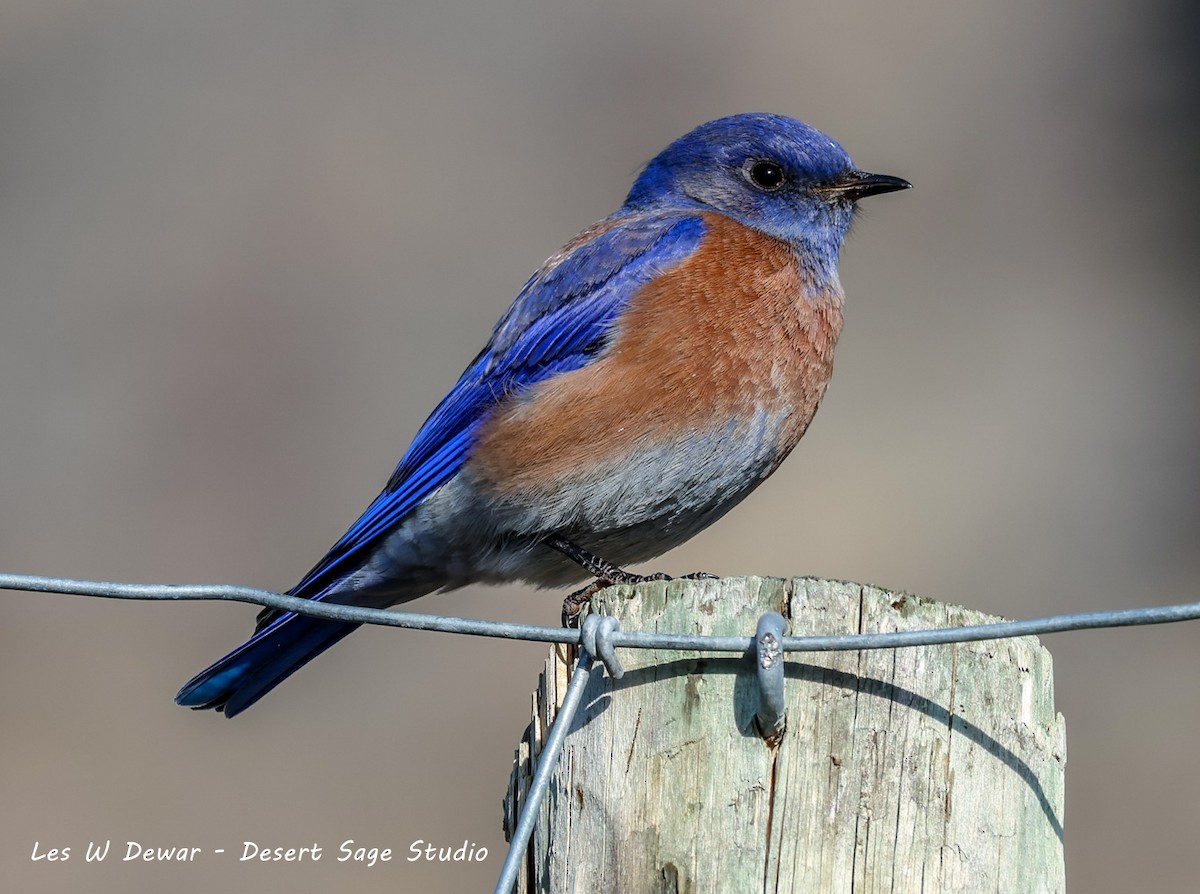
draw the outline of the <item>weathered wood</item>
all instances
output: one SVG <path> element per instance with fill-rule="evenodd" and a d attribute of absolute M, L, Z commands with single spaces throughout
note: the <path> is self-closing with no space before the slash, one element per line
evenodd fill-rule
<path fill-rule="evenodd" d="M 754 730 L 757 684 L 748 656 L 620 650 L 627 675 L 620 681 L 594 674 L 539 820 L 518 891 L 550 892 L 856 892 L 1061 892 L 1065 889 L 1062 846 L 1064 727 L 1053 706 L 1051 658 L 1034 638 L 892 650 L 795 655 L 786 663 L 787 731 L 778 747 L 768 747 Z M 964 625 L 997 620 L 974 611 L 854 584 L 811 579 L 748 579 L 660 582 L 610 589 L 596 596 L 593 609 L 618 616 L 623 629 L 753 635 L 758 615 L 773 608 L 791 619 L 793 634 L 847 633 Z M 571 651 L 562 646 L 552 652 L 535 699 L 532 723 L 518 752 L 506 810 L 506 826 L 511 829 L 514 798 L 525 789 L 570 674 Z"/>

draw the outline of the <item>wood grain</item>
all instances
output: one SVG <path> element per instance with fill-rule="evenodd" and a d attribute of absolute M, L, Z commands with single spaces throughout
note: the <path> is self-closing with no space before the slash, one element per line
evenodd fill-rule
<path fill-rule="evenodd" d="M 758 688 L 748 657 L 625 649 L 619 652 L 627 673 L 621 681 L 594 675 L 534 836 L 520 891 L 571 892 L 1011 892 L 1021 894 L 1065 891 L 1063 858 L 1064 724 L 1053 708 L 1051 656 L 1033 637 L 998 641 L 894 650 L 793 655 L 786 664 L 788 731 L 776 749 L 760 740 L 752 723 Z M 750 578 L 618 586 L 598 595 L 594 608 L 618 616 L 623 629 L 751 635 L 761 612 L 775 608 L 790 618 L 794 634 L 897 630 L 984 623 L 997 619 L 966 609 L 855 584 L 805 578 L 790 580 Z M 507 811 L 528 780 L 567 680 L 572 657 L 564 646 L 551 655 L 534 703 L 534 719 L 517 755 Z"/>

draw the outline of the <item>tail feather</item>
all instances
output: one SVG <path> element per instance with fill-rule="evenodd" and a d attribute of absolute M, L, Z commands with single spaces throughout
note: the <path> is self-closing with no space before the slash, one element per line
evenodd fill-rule
<path fill-rule="evenodd" d="M 324 620 L 288 613 L 259 629 L 250 640 L 194 677 L 183 686 L 175 698 L 176 704 L 197 709 L 216 709 L 230 718 L 251 706 L 303 665 L 357 629 L 358 624 Z"/>

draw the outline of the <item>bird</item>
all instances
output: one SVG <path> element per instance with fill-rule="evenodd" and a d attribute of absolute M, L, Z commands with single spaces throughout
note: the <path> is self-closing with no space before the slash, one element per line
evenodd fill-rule
<path fill-rule="evenodd" d="M 711 120 L 671 143 L 641 170 L 620 209 L 582 231 L 542 264 L 498 321 L 488 341 L 418 431 L 381 493 L 289 594 L 312 600 L 383 608 L 474 583 L 521 581 L 541 587 L 564 587 L 595 576 L 598 583 L 642 580 L 622 568 L 655 558 L 716 522 L 774 472 L 805 433 L 826 391 L 844 313 L 838 259 L 860 199 L 911 187 L 903 178 L 860 171 L 839 143 L 800 120 L 776 114 L 746 113 Z M 175 701 L 183 706 L 237 715 L 359 625 L 266 608 L 249 640 L 184 684 Z"/>

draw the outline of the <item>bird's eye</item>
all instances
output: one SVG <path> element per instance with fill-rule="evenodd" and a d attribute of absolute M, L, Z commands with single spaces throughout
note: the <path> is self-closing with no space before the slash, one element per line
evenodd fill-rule
<path fill-rule="evenodd" d="M 771 192 L 779 189 L 786 183 L 786 177 L 783 167 L 775 162 L 767 160 L 757 160 L 749 163 L 746 168 L 746 174 L 753 185 L 765 191 Z"/>

